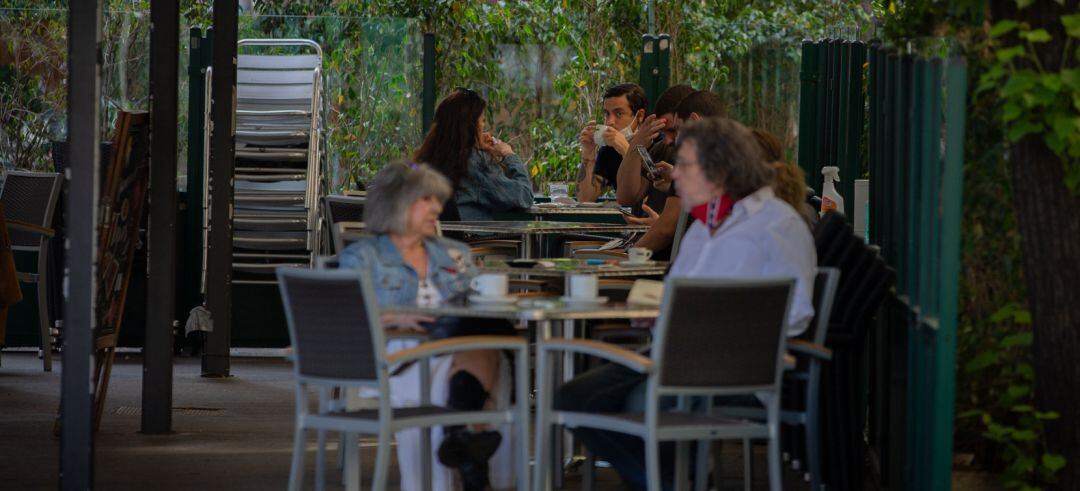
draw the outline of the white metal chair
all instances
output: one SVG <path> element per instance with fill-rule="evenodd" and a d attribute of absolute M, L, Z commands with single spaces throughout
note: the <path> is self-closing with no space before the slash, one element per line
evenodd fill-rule
<path fill-rule="evenodd" d="M 369 277 L 352 271 L 314 270 L 297 268 L 279 268 L 277 275 L 294 355 L 294 371 L 296 379 L 296 411 L 294 444 L 289 483 L 289 490 L 301 489 L 306 443 L 305 430 L 319 430 L 320 448 L 316 469 L 317 481 L 321 490 L 325 469 L 325 431 L 340 431 L 346 434 L 345 457 L 346 490 L 359 490 L 360 471 L 355 434 L 376 434 L 378 440 L 372 489 L 385 490 L 390 459 L 390 444 L 395 432 L 405 429 L 450 425 L 515 423 L 520 447 L 516 461 L 518 489 L 524 491 L 528 485 L 527 427 L 528 415 L 527 343 L 523 338 L 500 336 L 465 336 L 431 342 L 391 354 L 385 354 L 385 338 Z M 433 356 L 461 351 L 491 349 L 508 350 L 514 353 L 517 365 L 516 407 L 504 410 L 463 412 L 429 404 L 427 360 Z M 421 406 L 392 409 L 389 396 L 378 398 L 378 408 L 350 411 L 325 403 L 334 389 L 370 387 L 389 395 L 389 375 L 398 364 L 414 361 L 421 362 Z M 431 469 L 430 432 L 423 432 L 423 482 L 430 483 Z M 320 409 L 311 411 L 307 394 L 309 387 L 319 389 Z"/>
<path fill-rule="evenodd" d="M 668 279 L 653 343 L 652 358 L 599 341 L 552 339 L 538 341 L 536 441 L 534 487 L 537 491 L 550 489 L 551 442 L 553 426 L 586 427 L 635 435 L 645 440 L 646 476 L 649 491 L 661 490 L 659 446 L 660 441 L 677 441 L 676 486 L 681 489 L 688 480 L 689 442 L 698 441 L 697 488 L 705 488 L 704 470 L 709 450 L 708 441 L 726 439 L 768 439 L 770 488 L 775 491 L 781 490 L 779 435 L 779 397 L 784 366 L 786 319 L 794 284 L 792 279 L 734 280 Z M 552 410 L 551 357 L 557 352 L 579 353 L 606 359 L 647 375 L 645 413 L 613 413 L 595 414 Z M 713 396 L 756 395 L 765 405 L 768 417 L 765 423 L 725 418 L 714 415 L 712 403 Z M 659 400 L 663 396 L 677 396 L 680 400 L 679 410 L 660 411 Z M 706 400 L 695 413 L 686 402 L 691 396 Z"/>
<path fill-rule="evenodd" d="M 37 287 L 37 298 L 43 365 L 45 371 L 52 371 L 52 342 L 49 324 L 47 263 L 49 255 L 48 251 L 50 240 L 54 234 L 52 227 L 54 210 L 60 194 L 62 178 L 60 174 L 17 171 L 8 171 L 0 194 L 13 250 L 36 253 L 36 272 L 18 271 L 19 282 L 34 283 Z"/>

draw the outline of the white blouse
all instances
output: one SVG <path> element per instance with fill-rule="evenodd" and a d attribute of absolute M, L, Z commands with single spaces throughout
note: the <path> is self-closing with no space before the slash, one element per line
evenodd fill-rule
<path fill-rule="evenodd" d="M 805 221 L 785 202 L 776 198 L 771 187 L 764 187 L 735 203 L 730 214 L 713 236 L 702 223 L 696 222 L 688 229 L 670 273 L 674 277 L 713 278 L 796 278 L 795 290 L 788 318 L 788 336 L 795 336 L 802 333 L 809 324 L 814 312 L 812 298 L 817 259 L 813 238 Z"/>

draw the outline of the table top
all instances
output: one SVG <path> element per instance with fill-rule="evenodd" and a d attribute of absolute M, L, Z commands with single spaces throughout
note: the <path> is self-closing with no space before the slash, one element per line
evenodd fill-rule
<path fill-rule="evenodd" d="M 382 306 L 381 311 L 390 313 L 424 315 L 436 317 L 443 316 L 497 318 L 528 321 L 613 319 L 633 319 L 654 318 L 659 315 L 659 306 L 633 305 L 622 303 L 612 303 L 588 306 L 568 305 L 556 299 L 523 299 L 513 304 L 495 304 L 470 302 L 459 304 L 446 304 L 435 307 L 419 307 L 415 305 L 396 305 Z"/>
<path fill-rule="evenodd" d="M 555 206 L 545 206 L 535 205 L 525 211 L 528 213 L 536 215 L 556 215 L 560 214 L 573 215 L 622 215 L 622 211 L 618 207 L 604 206 L 581 206 L 577 205 Z"/>
<path fill-rule="evenodd" d="M 618 224 L 578 222 L 540 221 L 461 221 L 457 222 L 441 222 L 442 231 L 517 234 L 540 235 L 545 234 L 597 232 L 617 233 L 628 232 L 646 232 L 649 227 L 645 225 Z"/>
<path fill-rule="evenodd" d="M 514 267 L 502 261 L 491 261 L 478 268 L 481 273 L 507 274 L 526 274 L 532 276 L 558 277 L 576 274 L 590 274 L 602 277 L 635 276 L 655 276 L 664 275 L 667 271 L 670 263 L 666 261 L 651 261 L 641 264 L 628 264 L 624 262 L 608 263 L 597 265 L 585 264 L 583 260 L 573 266 L 545 267 L 538 265 L 532 268 L 524 267 Z"/>

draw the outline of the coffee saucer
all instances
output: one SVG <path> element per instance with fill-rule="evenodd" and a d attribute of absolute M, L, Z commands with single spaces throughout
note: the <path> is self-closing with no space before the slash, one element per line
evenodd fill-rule
<path fill-rule="evenodd" d="M 585 306 L 602 305 L 607 303 L 609 299 L 605 296 L 601 296 L 589 298 L 572 297 L 568 296 L 564 296 L 559 299 L 567 305 L 580 306 Z"/>
<path fill-rule="evenodd" d="M 515 303 L 518 299 L 517 297 L 507 295 L 505 296 L 492 296 L 470 295 L 469 294 L 468 299 L 470 303 L 500 305 L 511 304 Z"/>

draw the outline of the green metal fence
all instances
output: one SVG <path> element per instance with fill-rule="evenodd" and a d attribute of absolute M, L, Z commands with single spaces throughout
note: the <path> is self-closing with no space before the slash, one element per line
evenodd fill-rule
<path fill-rule="evenodd" d="M 879 486 L 917 490 L 950 489 L 952 450 L 962 187 L 962 152 L 966 89 L 966 66 L 962 58 L 901 53 L 874 43 L 822 40 L 802 43 L 799 162 L 814 189 L 821 191 L 821 166 L 835 165 L 841 168 L 841 192 L 853 208 L 853 181 L 866 174 L 870 178 L 869 238 L 897 273 L 897 283 L 869 335 L 867 350 L 868 438 Z"/>
<path fill-rule="evenodd" d="M 801 89 L 799 131 L 798 164 L 806 174 L 808 182 L 815 190 L 821 191 L 823 178 L 820 170 L 827 165 L 839 167 L 841 180 L 838 190 L 851 204 L 854 196 L 854 180 L 865 176 L 865 159 L 861 153 L 865 120 L 864 64 L 867 56 L 866 47 L 861 41 L 827 40 L 819 41 L 804 41 L 802 47 L 802 61 L 800 73 Z M 848 217 L 855 215 L 848 210 Z"/>

